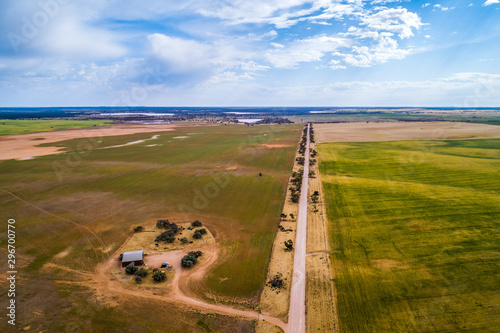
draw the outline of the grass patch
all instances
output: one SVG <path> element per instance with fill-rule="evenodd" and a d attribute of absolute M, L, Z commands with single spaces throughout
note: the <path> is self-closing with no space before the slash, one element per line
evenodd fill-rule
<path fill-rule="evenodd" d="M 0 120 L 0 135 L 24 134 L 27 133 L 42 132 L 69 129 L 90 127 L 107 125 L 112 123 L 112 121 L 96 120 L 4 120 Z M 37 140 L 41 140 L 41 138 L 37 138 Z"/>
<path fill-rule="evenodd" d="M 331 249 L 338 252 L 332 255 L 335 273 L 341 330 L 345 332 L 417 332 L 438 331 L 497 332 L 500 326 L 500 305 L 499 283 L 500 239 L 498 232 L 500 217 L 500 139 L 459 141 L 425 141 L 325 144 L 319 144 L 320 164 L 328 217 L 330 221 L 329 233 Z"/>

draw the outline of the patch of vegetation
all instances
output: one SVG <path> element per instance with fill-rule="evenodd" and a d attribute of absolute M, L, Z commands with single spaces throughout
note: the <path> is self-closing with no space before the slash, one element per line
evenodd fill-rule
<path fill-rule="evenodd" d="M 278 273 L 271 277 L 271 279 L 265 284 L 268 286 L 273 290 L 279 290 L 285 287 L 285 281 L 283 278 L 282 273 Z"/>
<path fill-rule="evenodd" d="M 289 252 L 293 250 L 293 241 L 290 239 L 284 242 L 285 247 L 285 251 Z"/>
<path fill-rule="evenodd" d="M 155 282 L 161 282 L 165 281 L 167 277 L 165 273 L 161 271 L 158 271 L 154 273 L 152 277 Z"/>
<path fill-rule="evenodd" d="M 132 275 L 135 274 L 138 270 L 138 268 L 132 263 L 131 263 L 127 265 L 125 269 L 126 274 Z"/>
<path fill-rule="evenodd" d="M 141 268 L 139 269 L 135 272 L 135 274 L 136 276 L 145 277 L 149 274 L 148 273 L 146 269 L 142 268 Z"/>
<path fill-rule="evenodd" d="M 191 251 L 185 256 L 181 259 L 181 266 L 185 268 L 189 268 L 193 266 L 198 262 L 198 258 L 203 255 L 201 251 L 197 251 L 195 252 Z"/>
<path fill-rule="evenodd" d="M 82 128 L 100 126 L 111 124 L 113 121 L 87 120 L 0 120 L 0 135 L 7 135 L 20 134 L 61 130 L 73 128 Z"/>

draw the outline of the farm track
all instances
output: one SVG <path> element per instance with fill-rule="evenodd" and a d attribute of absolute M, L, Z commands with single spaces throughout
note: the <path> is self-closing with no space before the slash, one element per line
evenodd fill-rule
<path fill-rule="evenodd" d="M 174 264 L 175 271 L 175 275 L 171 283 L 172 294 L 168 296 L 144 293 L 144 291 L 138 290 L 137 291 L 128 289 L 119 281 L 113 279 L 109 271 L 115 263 L 113 259 L 107 260 L 109 261 L 98 266 L 95 278 L 87 284 L 88 286 L 96 290 L 98 294 L 112 299 L 115 295 L 122 296 L 131 296 L 135 298 L 140 298 L 154 300 L 169 303 L 175 303 L 202 310 L 207 312 L 246 318 L 259 321 L 266 321 L 281 328 L 287 333 L 288 325 L 280 319 L 254 311 L 238 309 L 228 306 L 208 303 L 202 300 L 186 294 L 183 290 L 188 290 L 188 282 L 192 279 L 200 279 L 208 269 L 217 260 L 217 247 L 213 245 L 208 245 L 198 249 L 210 254 L 207 260 L 193 270 L 189 270 L 181 268 L 179 263 Z M 119 251 L 110 258 L 115 258 Z"/>

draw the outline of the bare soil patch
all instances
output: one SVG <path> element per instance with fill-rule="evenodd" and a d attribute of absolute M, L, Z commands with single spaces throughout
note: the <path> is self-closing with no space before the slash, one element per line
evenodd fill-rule
<path fill-rule="evenodd" d="M 318 142 L 364 142 L 387 141 L 412 140 L 439 140 L 462 139 L 500 138 L 500 126 L 481 124 L 457 122 L 391 122 L 389 123 L 349 123 L 327 124 L 315 124 L 314 127 Z"/>
<path fill-rule="evenodd" d="M 173 131 L 178 125 L 113 125 L 108 127 L 85 129 L 63 130 L 43 133 L 44 137 L 43 144 L 68 140 L 78 138 L 96 138 L 106 136 L 113 136 L 152 132 Z M 0 144 L 3 148 L 0 152 L 0 160 L 15 159 L 25 159 L 34 157 L 62 153 L 61 147 L 41 147 L 37 146 L 39 143 L 40 133 L 29 133 L 27 134 L 0 136 Z"/>
<path fill-rule="evenodd" d="M 376 267 L 383 270 L 388 270 L 401 266 L 401 263 L 395 260 L 387 259 L 374 259 L 376 260 L 371 260 L 371 263 Z"/>
<path fill-rule="evenodd" d="M 291 145 L 281 144 L 263 144 L 260 146 L 263 146 L 267 148 L 285 148 L 290 146 Z"/>

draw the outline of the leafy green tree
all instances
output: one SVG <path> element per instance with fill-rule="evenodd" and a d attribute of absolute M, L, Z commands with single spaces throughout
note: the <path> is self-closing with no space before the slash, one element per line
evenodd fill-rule
<path fill-rule="evenodd" d="M 126 266 L 125 270 L 126 274 L 132 275 L 135 274 L 138 270 L 138 268 L 132 263 L 130 263 L 130 264 Z"/>
<path fill-rule="evenodd" d="M 165 280 L 166 280 L 166 274 L 161 271 L 159 271 L 152 275 L 154 281 L 157 282 L 161 282 Z"/>
<path fill-rule="evenodd" d="M 194 255 L 190 254 L 188 254 L 181 259 L 181 266 L 185 268 L 189 268 L 193 266 L 197 263 L 198 260 L 197 259 Z"/>
<path fill-rule="evenodd" d="M 202 237 L 202 233 L 198 230 L 194 232 L 193 237 L 195 239 L 201 239 Z"/>
<path fill-rule="evenodd" d="M 145 268 L 140 268 L 135 274 L 136 276 L 143 277 L 147 276 L 148 274 L 147 270 L 143 269 Z"/>
<path fill-rule="evenodd" d="M 285 251 L 292 251 L 293 249 L 293 241 L 290 239 L 284 242 L 285 247 Z"/>

